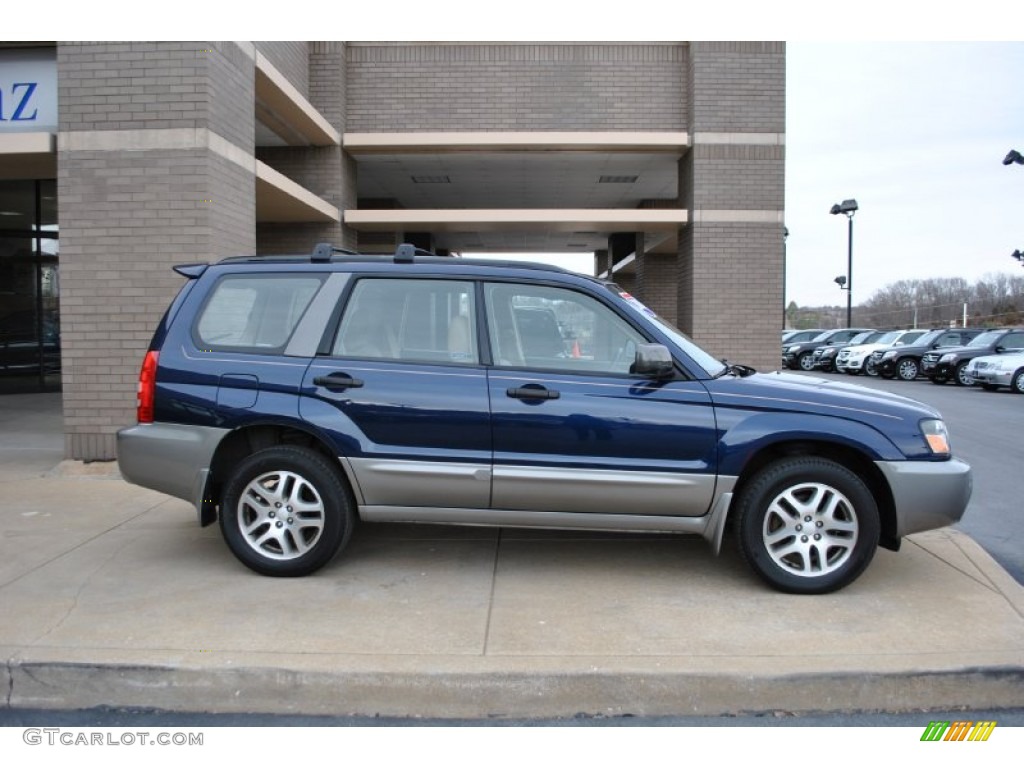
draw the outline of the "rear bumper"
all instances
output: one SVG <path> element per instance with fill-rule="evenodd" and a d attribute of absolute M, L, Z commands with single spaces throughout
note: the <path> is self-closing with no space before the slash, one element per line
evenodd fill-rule
<path fill-rule="evenodd" d="M 200 509 L 206 480 L 214 453 L 228 430 L 210 427 L 161 423 L 157 424 L 142 424 L 120 430 L 117 434 L 117 455 L 121 473 L 129 482 L 188 501 Z"/>
<path fill-rule="evenodd" d="M 897 536 L 901 537 L 912 533 L 944 527 L 958 522 L 962 517 L 970 499 L 973 484 L 971 467 L 959 459 L 937 462 L 912 461 L 900 462 L 876 462 L 889 484 L 894 499 L 897 518 Z"/>

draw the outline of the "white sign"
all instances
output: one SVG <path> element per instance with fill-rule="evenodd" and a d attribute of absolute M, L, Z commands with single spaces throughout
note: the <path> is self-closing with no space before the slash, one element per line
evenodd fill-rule
<path fill-rule="evenodd" d="M 56 48 L 37 49 L 28 48 L 0 50 L 0 132 L 50 131 L 55 133 L 58 128 L 57 103 L 58 105 L 56 54 Z"/>

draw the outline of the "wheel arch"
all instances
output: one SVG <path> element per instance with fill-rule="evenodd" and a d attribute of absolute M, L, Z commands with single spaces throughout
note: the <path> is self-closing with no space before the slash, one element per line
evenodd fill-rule
<path fill-rule="evenodd" d="M 351 477 L 344 467 L 340 465 L 336 453 L 332 451 L 326 439 L 312 430 L 290 423 L 258 423 L 239 427 L 224 437 L 219 444 L 212 458 L 200 509 L 200 524 L 206 526 L 216 522 L 225 487 L 233 467 L 250 455 L 269 447 L 284 445 L 294 445 L 306 447 L 322 455 L 334 465 L 338 466 L 350 494 L 354 497 L 355 493 Z"/>
<path fill-rule="evenodd" d="M 887 481 L 872 459 L 865 454 L 850 446 L 821 439 L 792 439 L 764 445 L 751 455 L 739 474 L 734 491 L 735 497 L 739 495 L 747 484 L 765 467 L 781 459 L 808 456 L 829 459 L 851 470 L 866 484 L 878 507 L 880 523 L 879 546 L 895 551 L 899 549 L 899 538 L 897 534 L 897 519 L 894 499 Z"/>

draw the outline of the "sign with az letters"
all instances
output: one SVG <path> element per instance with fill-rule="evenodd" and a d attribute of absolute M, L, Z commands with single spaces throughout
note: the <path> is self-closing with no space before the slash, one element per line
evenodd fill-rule
<path fill-rule="evenodd" d="M 16 49 L 0 51 L 0 132 L 25 131 L 56 131 L 58 126 L 57 111 L 57 85 L 55 49 Z"/>

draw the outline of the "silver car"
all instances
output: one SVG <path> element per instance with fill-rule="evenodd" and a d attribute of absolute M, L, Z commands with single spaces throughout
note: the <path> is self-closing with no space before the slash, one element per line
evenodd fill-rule
<path fill-rule="evenodd" d="M 1024 394 L 1024 351 L 1011 353 L 976 357 L 968 365 L 966 373 L 973 383 L 988 391 L 994 391 L 1002 387 L 1008 387 L 1017 394 Z"/>

